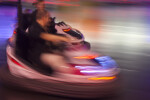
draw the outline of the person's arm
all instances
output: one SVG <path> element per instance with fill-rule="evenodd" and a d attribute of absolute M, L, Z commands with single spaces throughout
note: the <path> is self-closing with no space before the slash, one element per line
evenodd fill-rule
<path fill-rule="evenodd" d="M 48 41 L 57 42 L 63 41 L 67 42 L 71 42 L 69 41 L 71 40 L 65 37 L 55 35 L 47 33 L 41 33 L 40 35 L 40 39 L 41 38 Z"/>

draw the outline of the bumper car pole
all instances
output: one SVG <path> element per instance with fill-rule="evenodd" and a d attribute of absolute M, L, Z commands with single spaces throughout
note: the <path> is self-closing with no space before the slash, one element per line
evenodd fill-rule
<path fill-rule="evenodd" d="M 18 0 L 17 12 L 18 22 L 18 28 L 21 28 L 22 24 L 22 9 L 21 0 Z"/>

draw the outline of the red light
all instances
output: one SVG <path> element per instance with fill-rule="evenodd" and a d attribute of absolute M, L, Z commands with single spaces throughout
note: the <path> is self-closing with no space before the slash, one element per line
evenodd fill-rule
<path fill-rule="evenodd" d="M 23 66 L 14 59 L 8 55 L 8 57 L 11 61 L 17 65 L 21 66 L 22 68 L 26 68 Z"/>
<path fill-rule="evenodd" d="M 14 31 L 13 34 L 16 34 L 18 32 Z"/>

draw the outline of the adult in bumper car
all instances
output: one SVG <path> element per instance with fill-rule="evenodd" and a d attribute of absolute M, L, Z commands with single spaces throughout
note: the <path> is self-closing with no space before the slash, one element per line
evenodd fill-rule
<path fill-rule="evenodd" d="M 47 66 L 51 67 L 51 69 L 59 72 L 67 73 L 71 73 L 72 69 L 71 68 L 66 62 L 63 56 L 61 56 L 60 52 L 61 52 L 59 48 L 56 44 L 63 41 L 64 42 L 68 42 L 70 41 L 69 38 L 68 38 L 51 33 L 49 33 L 49 29 L 47 28 L 49 24 L 50 19 L 48 18 L 50 17 L 49 13 L 45 10 L 41 11 L 38 11 L 37 15 L 36 16 L 36 20 L 29 28 L 28 32 L 29 44 L 29 48 L 27 48 L 28 54 L 27 52 L 28 59 L 32 64 L 33 65 L 39 65 L 43 64 Z"/>

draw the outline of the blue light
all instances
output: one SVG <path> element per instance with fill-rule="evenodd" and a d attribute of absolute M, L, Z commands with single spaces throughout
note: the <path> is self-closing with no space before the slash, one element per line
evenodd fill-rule
<path fill-rule="evenodd" d="M 112 67 L 117 67 L 117 65 L 115 61 L 114 60 L 110 60 L 108 61 L 103 62 L 99 62 L 103 67 L 103 69 L 114 68 Z"/>
<path fill-rule="evenodd" d="M 16 7 L 2 7 L 4 6 L 0 7 L 0 38 L 8 38 L 12 36 L 14 27 L 13 27 L 16 22 L 15 17 L 16 19 L 17 11 Z"/>
<path fill-rule="evenodd" d="M 104 62 L 108 60 L 111 60 L 111 57 L 107 56 L 103 56 L 101 57 L 97 57 L 94 59 L 100 62 Z"/>
<path fill-rule="evenodd" d="M 101 56 L 103 57 L 99 57 L 95 58 L 96 62 L 97 60 L 98 62 L 103 68 L 104 69 L 112 68 L 117 67 L 117 62 L 116 64 L 115 59 L 114 61 L 111 57 L 107 56 Z"/>

